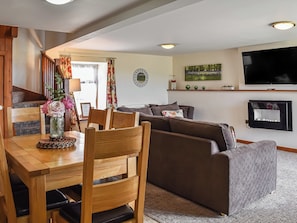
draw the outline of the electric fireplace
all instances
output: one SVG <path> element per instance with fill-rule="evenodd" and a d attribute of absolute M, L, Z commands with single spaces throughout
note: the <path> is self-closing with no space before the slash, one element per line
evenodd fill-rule
<path fill-rule="evenodd" d="M 250 100 L 248 103 L 248 125 L 253 128 L 260 128 L 280 130 L 288 131 L 292 131 L 292 101 L 283 101 L 263 100 Z"/>

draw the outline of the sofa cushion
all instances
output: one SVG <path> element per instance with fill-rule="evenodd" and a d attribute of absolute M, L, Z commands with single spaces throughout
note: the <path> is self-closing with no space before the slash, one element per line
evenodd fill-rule
<path fill-rule="evenodd" d="M 146 106 L 147 107 L 131 108 L 123 106 L 117 108 L 118 111 L 129 112 L 138 112 L 143 114 L 152 115 L 153 115 L 151 108 Z"/>
<path fill-rule="evenodd" d="M 152 129 L 156 129 L 166 131 L 171 131 L 170 126 L 168 119 L 170 118 L 166 117 L 160 116 L 155 116 L 145 115 L 141 114 L 139 120 L 139 122 L 145 121 L 149 121 L 151 123 L 151 127 Z"/>
<path fill-rule="evenodd" d="M 162 115 L 166 117 L 178 117 L 182 118 L 184 117 L 183 110 L 181 109 L 177 109 L 179 110 L 164 110 L 162 111 Z"/>
<path fill-rule="evenodd" d="M 177 103 L 178 102 L 175 102 L 171 104 L 161 105 L 150 105 L 152 111 L 154 115 L 161 116 L 162 116 L 162 111 L 165 110 L 176 110 L 180 109 L 180 108 Z"/>
<path fill-rule="evenodd" d="M 195 136 L 208 139 L 213 140 L 217 143 L 220 150 L 220 151 L 224 151 L 230 149 L 232 149 L 236 147 L 235 141 L 231 131 L 228 125 L 226 124 L 222 124 L 207 122 L 196 121 L 187 119 L 174 118 L 170 118 L 169 120 L 171 131 L 174 132 Z"/>
<path fill-rule="evenodd" d="M 184 110 L 183 111 L 184 118 L 193 119 L 194 113 L 194 107 L 192 106 L 183 105 L 179 105 L 180 109 Z"/>

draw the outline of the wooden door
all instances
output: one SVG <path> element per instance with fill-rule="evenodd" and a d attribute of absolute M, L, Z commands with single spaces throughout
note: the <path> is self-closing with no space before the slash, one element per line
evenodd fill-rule
<path fill-rule="evenodd" d="M 12 46 L 13 38 L 17 37 L 18 28 L 14 27 L 4 26 L 0 25 L 0 105 L 4 109 L 0 110 L 0 127 L 6 138 L 7 134 L 7 130 L 6 132 L 7 127 L 6 122 L 6 108 L 12 105 L 12 49 L 13 51 Z"/>

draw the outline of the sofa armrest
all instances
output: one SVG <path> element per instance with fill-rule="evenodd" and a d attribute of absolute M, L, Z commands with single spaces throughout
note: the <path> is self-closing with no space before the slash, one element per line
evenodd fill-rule
<path fill-rule="evenodd" d="M 211 171 L 212 175 L 210 185 L 215 185 L 211 187 L 213 197 L 212 198 L 213 203 L 212 204 L 215 210 L 228 214 L 234 213 L 250 203 L 268 194 L 276 189 L 277 163 L 277 155 L 276 144 L 274 141 L 266 140 L 257 142 L 237 147 L 239 148 L 224 151 L 213 155 Z M 220 189 L 214 186 L 216 185 L 220 185 Z"/>

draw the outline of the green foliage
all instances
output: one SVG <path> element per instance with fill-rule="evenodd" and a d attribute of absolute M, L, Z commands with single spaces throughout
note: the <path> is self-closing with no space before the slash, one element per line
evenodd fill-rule
<path fill-rule="evenodd" d="M 60 74 L 59 73 L 55 73 L 54 77 L 56 86 L 57 86 L 57 89 L 52 88 L 51 86 L 47 86 L 46 88 L 50 91 L 51 100 L 56 101 L 61 101 L 64 97 L 65 99 L 65 92 L 63 88 L 62 89 L 63 80 Z"/>

